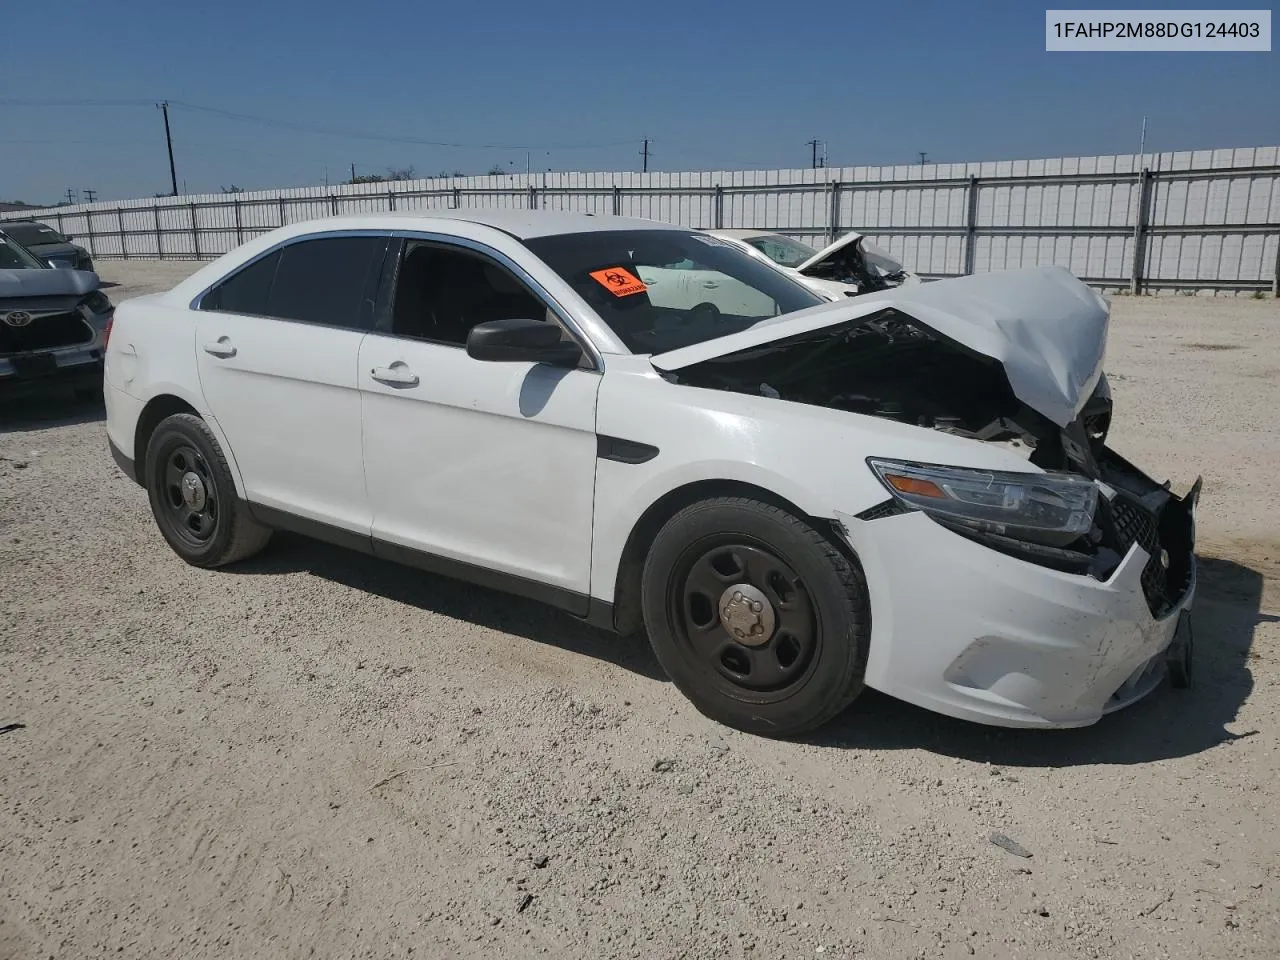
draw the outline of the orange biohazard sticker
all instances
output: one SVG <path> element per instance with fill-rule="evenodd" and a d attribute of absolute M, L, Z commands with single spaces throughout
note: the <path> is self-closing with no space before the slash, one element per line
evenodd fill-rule
<path fill-rule="evenodd" d="M 590 276 L 616 297 L 623 297 L 643 292 L 647 289 L 645 283 L 625 268 L 619 267 L 613 267 L 591 272 Z"/>

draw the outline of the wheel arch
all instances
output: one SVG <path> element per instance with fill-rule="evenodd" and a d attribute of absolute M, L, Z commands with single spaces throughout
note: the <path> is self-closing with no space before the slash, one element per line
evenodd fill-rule
<path fill-rule="evenodd" d="M 765 487 L 748 481 L 725 479 L 702 479 L 682 484 L 664 493 L 644 510 L 633 525 L 624 543 L 618 564 L 613 593 L 613 626 L 623 635 L 635 633 L 641 627 L 640 592 L 640 577 L 645 558 L 659 530 L 682 509 L 700 501 L 721 497 L 748 497 L 780 508 L 809 523 L 819 530 L 832 532 L 832 539 L 843 552 L 849 552 L 848 544 L 835 534 L 834 520 L 814 517 L 790 500 Z"/>
<path fill-rule="evenodd" d="M 198 417 L 206 423 L 215 436 L 225 456 L 236 487 L 237 495 L 244 497 L 244 490 L 239 470 L 233 452 L 215 419 L 178 389 L 162 389 L 147 400 L 141 411 L 135 424 L 133 450 L 135 479 L 140 485 L 146 486 L 146 450 L 152 435 L 159 424 L 166 418 L 174 414 L 185 413 Z"/>

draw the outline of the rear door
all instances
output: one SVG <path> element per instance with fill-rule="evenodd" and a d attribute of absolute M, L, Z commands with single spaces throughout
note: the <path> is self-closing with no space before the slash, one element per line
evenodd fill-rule
<path fill-rule="evenodd" d="M 360 396 L 356 376 L 360 345 L 372 325 L 373 299 L 388 239 L 370 235 L 318 236 L 290 243 L 254 261 L 208 292 L 202 299 L 196 325 L 196 350 L 201 386 L 210 411 L 222 429 L 242 475 L 248 499 L 258 505 L 368 536 L 371 514 L 362 469 Z"/>

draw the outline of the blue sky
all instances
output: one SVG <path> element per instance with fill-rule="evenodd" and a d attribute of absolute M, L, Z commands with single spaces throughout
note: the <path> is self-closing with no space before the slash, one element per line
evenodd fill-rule
<path fill-rule="evenodd" d="M 139 101 L 137 105 L 40 106 L 0 102 L 0 198 L 51 203 L 69 188 L 94 188 L 102 199 L 146 196 L 169 189 L 161 115 L 152 104 L 162 99 L 313 127 L 464 145 L 457 147 L 378 141 L 245 121 L 176 104 L 171 111 L 179 185 L 196 194 L 234 183 L 249 188 L 341 181 L 354 161 L 359 173 L 413 165 L 421 176 L 454 169 L 481 174 L 496 164 L 523 172 L 528 149 L 533 170 L 639 170 L 641 138 L 652 138 L 652 170 L 807 167 L 810 138 L 825 139 L 831 165 L 913 162 L 923 149 L 932 161 L 984 160 L 1136 152 L 1142 114 L 1148 115 L 1148 151 L 1280 144 L 1280 54 L 1053 54 L 1044 52 L 1044 5 L 1025 2 L 773 2 L 613 4 L 575 0 L 544 5 L 506 0 L 454 4 L 269 0 L 193 4 L 131 0 L 121 4 L 61 0 L 5 5 L 3 100 Z"/>

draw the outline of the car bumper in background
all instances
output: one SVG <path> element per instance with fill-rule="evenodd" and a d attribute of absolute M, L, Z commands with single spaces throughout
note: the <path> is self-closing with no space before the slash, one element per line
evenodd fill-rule
<path fill-rule="evenodd" d="M 1106 580 L 1057 570 L 1001 553 L 951 531 L 917 511 L 866 520 L 840 515 L 848 540 L 862 561 L 871 597 L 872 639 L 866 675 L 867 685 L 904 700 L 950 716 L 1008 727 L 1073 727 L 1086 725 L 1149 694 L 1165 676 L 1165 655 L 1177 633 L 1184 642 L 1196 581 L 1190 541 L 1184 541 L 1180 581 L 1161 596 L 1151 585 L 1151 554 L 1135 541 Z M 1187 525 L 1193 524 L 1194 493 L 1184 501 L 1172 500 L 1168 509 L 1184 511 Z"/>
<path fill-rule="evenodd" d="M 102 383 L 104 366 L 102 345 L 96 342 L 81 347 L 34 354 L 22 354 L 0 357 L 0 393 L 6 396 L 34 393 L 54 387 L 91 387 Z"/>

